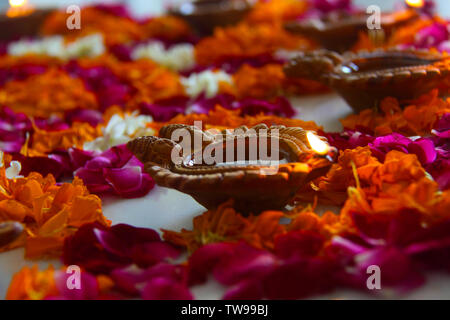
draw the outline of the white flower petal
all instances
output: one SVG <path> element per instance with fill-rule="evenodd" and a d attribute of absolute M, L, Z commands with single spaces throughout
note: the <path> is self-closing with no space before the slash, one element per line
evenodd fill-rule
<path fill-rule="evenodd" d="M 105 52 L 104 40 L 102 34 L 93 34 L 88 36 L 79 38 L 73 42 L 66 45 L 63 37 L 59 36 L 46 37 L 38 40 L 21 40 L 10 43 L 7 50 L 9 55 L 16 56 L 23 56 L 29 54 L 37 54 L 46 55 L 63 59 L 70 59 L 84 57 L 95 57 L 101 55 Z"/>
<path fill-rule="evenodd" d="M 209 98 L 213 97 L 218 94 L 219 86 L 219 82 L 226 82 L 232 84 L 233 81 L 231 75 L 223 71 L 217 71 L 208 70 L 198 73 L 192 74 L 188 77 L 182 77 L 181 80 L 186 92 L 190 97 L 194 98 L 199 96 L 200 94 L 205 93 L 206 97 Z"/>
<path fill-rule="evenodd" d="M 132 53 L 131 57 L 135 60 L 146 58 L 150 59 L 172 70 L 177 71 L 187 70 L 195 66 L 194 46 L 191 44 L 178 44 L 173 46 L 169 49 L 165 49 L 164 45 L 160 42 L 155 41 L 148 44 L 137 46 Z"/>
<path fill-rule="evenodd" d="M 104 151 L 114 146 L 126 143 L 132 139 L 142 136 L 152 135 L 155 133 L 153 129 L 147 127 L 148 123 L 151 123 L 153 120 L 151 116 L 139 115 L 136 113 L 128 114 L 124 116 L 114 115 L 103 129 L 103 136 L 99 137 L 92 141 L 84 143 L 83 150 L 100 151 Z"/>
<path fill-rule="evenodd" d="M 10 167 L 5 170 L 5 174 L 7 179 L 14 179 L 22 177 L 22 176 L 19 175 L 21 171 L 22 167 L 21 168 L 21 163 L 17 161 L 13 161 L 10 163 Z"/>

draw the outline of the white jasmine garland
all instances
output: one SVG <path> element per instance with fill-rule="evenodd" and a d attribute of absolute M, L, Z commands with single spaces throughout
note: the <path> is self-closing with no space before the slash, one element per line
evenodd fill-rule
<path fill-rule="evenodd" d="M 45 55 L 59 58 L 64 60 L 85 57 L 95 57 L 101 55 L 105 52 L 105 48 L 103 36 L 100 34 L 92 34 L 78 39 L 73 42 L 66 44 L 63 37 L 59 36 L 46 37 L 38 40 L 21 40 L 10 43 L 7 49 L 9 55 L 16 56 L 22 56 L 30 54 L 34 54 Z"/>
<path fill-rule="evenodd" d="M 161 65 L 175 71 L 180 71 L 187 70 L 195 66 L 194 46 L 191 44 L 180 44 L 172 46 L 170 49 L 165 49 L 164 45 L 160 42 L 152 42 L 150 43 L 137 46 L 134 50 L 131 55 L 134 60 L 145 58 L 151 59 Z"/>
<path fill-rule="evenodd" d="M 59 56 L 63 50 L 64 46 L 63 42 L 63 38 L 59 36 L 55 36 L 53 37 L 48 37 L 38 40 L 21 40 L 13 42 L 9 44 L 7 50 L 9 55 L 16 56 L 23 56 L 29 54 L 34 54 L 54 56 Z"/>
<path fill-rule="evenodd" d="M 99 34 L 93 34 L 88 36 L 80 38 L 73 42 L 66 45 L 66 54 L 68 58 L 90 57 L 94 57 L 102 55 L 105 52 L 105 48 L 103 35 Z"/>
<path fill-rule="evenodd" d="M 231 75 L 223 71 L 217 71 L 207 70 L 202 72 L 192 74 L 188 77 L 182 77 L 181 82 L 184 87 L 186 92 L 190 97 L 194 98 L 199 96 L 200 94 L 205 93 L 206 97 L 209 98 L 213 97 L 218 94 L 219 88 L 219 82 L 226 82 L 232 85 L 233 81 Z"/>
<path fill-rule="evenodd" d="M 152 116 L 138 115 L 136 111 L 131 114 L 127 114 L 124 116 L 116 114 L 112 116 L 107 125 L 102 130 L 102 136 L 84 144 L 83 149 L 93 151 L 105 151 L 112 147 L 126 143 L 132 139 L 143 136 L 154 135 L 154 130 L 147 127 L 147 124 L 153 121 Z"/>

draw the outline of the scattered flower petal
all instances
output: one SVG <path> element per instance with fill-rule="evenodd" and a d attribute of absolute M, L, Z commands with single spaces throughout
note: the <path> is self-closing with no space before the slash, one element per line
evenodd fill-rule
<path fill-rule="evenodd" d="M 126 147 L 126 145 L 121 145 L 112 148 L 102 153 L 94 152 L 90 153 L 76 149 L 72 149 L 69 154 L 74 164 L 83 165 L 75 171 L 75 175 L 83 180 L 89 190 L 94 193 L 99 194 L 106 194 L 111 193 L 126 198 L 135 198 L 144 196 L 153 188 L 155 184 L 153 180 L 143 169 L 143 164 L 136 159 L 133 155 Z"/>

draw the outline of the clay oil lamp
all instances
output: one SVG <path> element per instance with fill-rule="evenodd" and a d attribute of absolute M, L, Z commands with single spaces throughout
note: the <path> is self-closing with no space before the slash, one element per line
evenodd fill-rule
<path fill-rule="evenodd" d="M 7 245 L 15 240 L 23 233 L 24 229 L 21 223 L 10 221 L 6 221 L 8 222 L 4 222 L 0 223 L 0 248 Z"/>
<path fill-rule="evenodd" d="M 399 100 L 405 100 L 414 99 L 438 86 L 450 76 L 450 56 L 431 52 L 427 50 L 410 50 L 404 51 L 392 49 L 388 50 L 363 51 L 356 53 L 347 53 L 343 55 L 324 50 L 314 51 L 307 53 L 300 53 L 285 66 L 285 72 L 288 77 L 304 78 L 318 81 L 336 90 L 357 113 L 363 109 L 377 107 L 382 100 L 387 97 L 393 97 Z"/>
<path fill-rule="evenodd" d="M 27 0 L 9 0 L 10 8 L 4 13 L 0 15 L 0 41 L 14 40 L 23 37 L 28 37 L 38 35 L 40 28 L 49 14 L 55 10 L 51 9 L 35 9 L 30 5 L 28 4 Z"/>
<path fill-rule="evenodd" d="M 251 9 L 251 1 L 247 0 L 196 0 L 192 1 L 185 1 L 180 4 L 170 8 L 169 13 L 185 20 L 200 36 L 211 35 L 216 27 L 222 27 L 236 24 L 242 20 Z"/>
<path fill-rule="evenodd" d="M 327 173 L 333 162 L 337 151 L 329 146 L 325 139 L 318 136 L 314 133 L 298 127 L 273 126 L 269 128 L 263 123 L 251 129 L 241 127 L 234 130 L 212 133 L 201 130 L 193 126 L 179 125 L 171 125 L 161 128 L 159 137 L 142 137 L 128 143 L 128 147 L 145 165 L 145 169 L 153 178 L 158 185 L 174 189 L 190 195 L 199 203 L 210 210 L 230 199 L 234 199 L 234 207 L 242 214 L 259 213 L 264 210 L 283 209 L 291 200 L 299 189 L 308 182 Z M 190 133 L 185 140 L 195 143 L 187 151 L 180 145 L 181 141 L 175 133 L 180 129 Z M 214 154 L 214 160 L 207 158 L 206 154 Z M 173 155 L 179 156 L 178 161 L 174 161 Z M 265 147 L 268 153 L 261 153 Z"/>
<path fill-rule="evenodd" d="M 299 21 L 293 21 L 285 23 L 285 29 L 293 33 L 300 34 L 310 38 L 319 43 L 323 48 L 334 51 L 340 52 L 344 52 L 348 50 L 357 42 L 360 32 L 375 31 L 369 35 L 374 35 L 378 38 L 381 33 L 383 38 L 389 35 L 395 29 L 418 18 L 420 15 L 418 11 L 414 9 L 408 8 L 408 9 L 396 12 L 388 13 L 382 13 L 380 19 L 381 30 L 368 30 L 368 23 L 369 15 L 365 12 L 347 13 L 349 12 L 333 12 L 323 17 Z"/>

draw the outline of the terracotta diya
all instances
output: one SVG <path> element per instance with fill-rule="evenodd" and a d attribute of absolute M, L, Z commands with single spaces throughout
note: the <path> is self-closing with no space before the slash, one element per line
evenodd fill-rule
<path fill-rule="evenodd" d="M 244 17 L 252 8 L 250 1 L 246 0 L 195 0 L 193 1 L 186 1 L 178 5 L 172 7 L 169 11 L 170 14 L 180 17 L 186 21 L 199 35 L 207 35 L 212 34 L 215 28 L 236 24 L 241 21 Z"/>
<path fill-rule="evenodd" d="M 334 12 L 322 18 L 305 20 L 298 22 L 296 21 L 286 22 L 285 27 L 288 31 L 306 36 L 317 41 L 323 47 L 329 50 L 344 52 L 350 49 L 357 41 L 360 32 L 364 32 L 368 30 L 367 23 L 369 15 L 364 12 L 349 14 L 345 12 L 338 13 Z M 409 9 L 407 10 L 391 13 L 383 13 L 380 20 L 382 30 L 384 35 L 388 35 L 395 29 L 418 18 L 419 14 L 417 10 Z"/>
<path fill-rule="evenodd" d="M 336 150 L 328 145 L 326 141 L 313 133 L 298 127 L 273 126 L 269 128 L 263 123 L 251 129 L 241 127 L 229 132 L 225 131 L 214 133 L 206 132 L 192 126 L 180 125 L 169 125 L 160 129 L 160 137 L 141 137 L 128 143 L 128 147 L 145 165 L 145 169 L 153 178 L 158 185 L 175 189 L 190 195 L 197 201 L 208 209 L 212 209 L 229 199 L 233 199 L 235 208 L 243 214 L 256 213 L 266 210 L 284 208 L 303 185 L 318 177 L 326 174 L 334 161 Z M 184 150 L 178 139 L 172 138 L 179 129 L 189 132 L 187 140 L 192 147 Z M 279 160 L 271 161 L 260 152 L 265 145 L 267 153 Z M 205 155 L 209 153 L 215 156 L 215 161 L 210 161 Z M 174 154 L 180 157 L 178 163 L 173 161 Z M 252 148 L 257 154 L 256 159 L 252 157 Z M 202 142 L 195 145 L 195 139 Z M 239 155 L 239 150 L 244 150 Z"/>
<path fill-rule="evenodd" d="M 336 90 L 356 112 L 368 108 L 377 107 L 380 101 L 387 97 L 394 97 L 400 100 L 406 100 L 413 99 L 441 85 L 443 80 L 449 78 L 450 66 L 450 56 L 431 52 L 427 50 L 409 50 L 405 51 L 392 49 L 391 50 L 361 51 L 357 53 L 349 53 L 342 55 L 330 51 L 322 50 L 305 53 L 300 53 L 285 66 L 285 72 L 288 77 L 305 78 L 318 81 Z"/>
<path fill-rule="evenodd" d="M 0 223 L 0 248 L 6 245 L 7 245 L 15 240 L 21 235 L 24 230 L 24 229 L 21 223 L 10 221 L 6 221 L 8 222 L 4 222 Z"/>
<path fill-rule="evenodd" d="M 54 10 L 52 9 L 41 9 L 35 10 L 23 15 L 15 16 L 11 17 L 5 14 L 0 15 L 0 40 L 4 41 L 17 39 L 23 37 L 29 37 L 38 35 L 41 27 L 45 20 Z"/>

